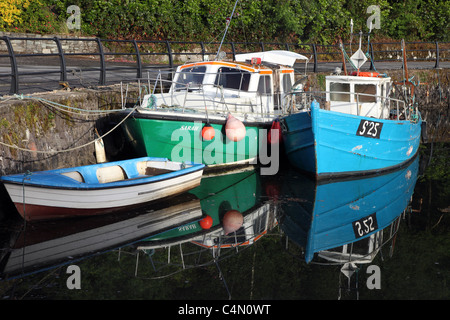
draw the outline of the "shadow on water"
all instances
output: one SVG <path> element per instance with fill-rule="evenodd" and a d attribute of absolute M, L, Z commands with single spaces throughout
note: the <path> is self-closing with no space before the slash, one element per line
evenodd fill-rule
<path fill-rule="evenodd" d="M 420 157 L 401 170 L 369 178 L 318 184 L 288 167 L 275 176 L 260 176 L 258 169 L 241 170 L 204 177 L 200 186 L 190 192 L 167 201 L 124 213 L 105 216 L 29 223 L 24 223 L 2 194 L 0 293 L 2 299 L 152 299 L 156 300 L 223 299 L 415 299 L 449 298 L 450 248 L 448 205 L 448 168 L 445 163 L 448 145 L 435 146 L 431 159 L 425 146 Z M 73 265 L 79 267 L 78 278 L 68 269 Z"/>

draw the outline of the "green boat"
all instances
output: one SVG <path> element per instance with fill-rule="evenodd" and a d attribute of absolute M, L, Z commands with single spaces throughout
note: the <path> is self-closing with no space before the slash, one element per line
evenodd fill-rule
<path fill-rule="evenodd" d="M 122 124 L 126 138 L 138 155 L 168 158 L 173 161 L 196 161 L 206 164 L 208 168 L 257 163 L 268 164 L 271 160 L 267 155 L 269 129 L 278 116 L 284 113 L 285 100 L 292 88 L 294 81 L 294 72 L 293 65 L 297 59 L 307 59 L 303 56 L 289 51 L 269 51 L 264 52 L 236 55 L 236 61 L 203 61 L 179 66 L 169 86 L 163 84 L 163 77 L 161 73 L 153 84 L 149 79 L 149 94 L 145 95 L 137 107 L 124 109 L 123 114 L 133 113 Z"/>
<path fill-rule="evenodd" d="M 234 165 L 256 163 L 261 140 L 260 129 L 269 129 L 272 122 L 243 122 L 246 129 L 245 138 L 236 142 L 229 140 L 222 132 L 226 124 L 226 119 L 222 117 L 209 117 L 209 123 L 215 132 L 215 138 L 209 141 L 202 138 L 202 129 L 205 125 L 203 114 L 194 114 L 181 117 L 173 112 L 139 112 L 139 114 L 129 118 L 123 125 L 127 137 L 136 153 L 141 155 L 150 154 L 163 156 L 181 161 L 192 161 L 196 160 L 200 163 L 207 164 L 210 168 L 220 166 L 227 163 Z"/>

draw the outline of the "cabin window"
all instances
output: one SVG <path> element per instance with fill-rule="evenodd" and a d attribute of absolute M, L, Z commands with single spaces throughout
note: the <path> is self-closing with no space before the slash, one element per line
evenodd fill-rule
<path fill-rule="evenodd" d="M 355 84 L 355 94 L 361 94 L 359 95 L 358 96 L 358 101 L 361 103 L 365 103 L 376 102 L 376 87 L 375 85 L 361 84 Z M 357 99 L 355 95 L 355 102 L 356 100 Z"/>
<path fill-rule="evenodd" d="M 341 83 L 334 82 L 330 83 L 330 89 L 331 93 L 330 100 L 333 101 L 350 102 L 350 84 L 346 83 Z"/>
<path fill-rule="evenodd" d="M 260 94 L 271 94 L 272 92 L 271 87 L 271 83 L 270 76 L 266 75 L 264 76 L 260 76 L 257 92 Z"/>
<path fill-rule="evenodd" d="M 226 67 L 222 67 L 218 69 L 216 78 L 214 84 L 217 86 L 221 86 L 226 89 L 233 89 L 245 91 L 248 91 L 250 80 L 250 76 L 251 76 L 250 72 L 245 71 L 238 69 L 230 68 Z"/>
<path fill-rule="evenodd" d="M 284 74 L 282 80 L 282 88 L 284 92 L 289 92 L 292 86 L 291 78 L 290 74 Z"/>
<path fill-rule="evenodd" d="M 186 88 L 189 83 L 189 88 L 198 88 L 202 85 L 206 70 L 206 66 L 196 66 L 194 67 L 182 69 L 178 76 L 176 83 L 175 90 L 182 90 L 186 89 Z"/>

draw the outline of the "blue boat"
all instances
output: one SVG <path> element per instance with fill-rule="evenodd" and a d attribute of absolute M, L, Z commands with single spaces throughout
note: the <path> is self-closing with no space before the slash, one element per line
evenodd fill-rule
<path fill-rule="evenodd" d="M 282 228 L 289 238 L 305 249 L 305 259 L 308 264 L 319 252 L 322 257 L 338 260 L 335 249 L 358 241 L 369 240 L 373 248 L 378 248 L 380 244 L 373 241 L 381 241 L 379 233 L 397 220 L 407 207 L 413 194 L 418 174 L 419 157 L 415 157 L 409 165 L 399 170 L 386 174 L 368 178 L 356 179 L 350 179 L 328 183 L 321 183 L 305 179 L 288 180 L 284 185 L 283 194 L 291 199 L 298 200 L 284 204 L 282 209 L 285 214 L 282 224 Z M 342 259 L 342 251 L 339 255 Z M 354 253 L 353 258 L 358 257 Z"/>
<path fill-rule="evenodd" d="M 322 105 L 316 100 L 311 101 L 310 108 L 285 116 L 280 120 L 286 153 L 290 162 L 294 167 L 312 174 L 317 180 L 339 178 L 346 176 L 377 173 L 381 171 L 397 169 L 415 156 L 420 145 L 422 118 L 417 108 L 412 108 L 400 100 L 386 98 L 376 93 L 386 92 L 390 78 L 351 76 L 330 76 L 326 78 L 327 92 Z M 375 95 L 364 95 L 358 91 L 372 91 Z M 345 88 L 348 92 L 340 93 Z"/>
<path fill-rule="evenodd" d="M 420 144 L 422 121 L 414 96 L 414 83 L 407 78 L 407 71 L 405 71 L 406 79 L 402 82 L 391 82 L 391 78 L 376 72 L 363 72 L 358 69 L 356 72 L 326 76 L 326 92 L 292 92 L 291 97 L 286 98 L 286 114 L 280 121 L 286 154 L 291 164 L 296 168 L 311 174 L 318 180 L 372 174 L 387 170 L 394 170 L 402 166 L 416 155 Z M 391 93 L 396 90 L 400 99 L 394 99 Z"/>

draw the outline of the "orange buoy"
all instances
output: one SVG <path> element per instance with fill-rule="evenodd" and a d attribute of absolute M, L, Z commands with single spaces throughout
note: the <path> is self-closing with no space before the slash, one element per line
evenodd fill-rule
<path fill-rule="evenodd" d="M 225 213 L 223 220 L 223 227 L 226 235 L 227 235 L 232 232 L 237 231 L 243 224 L 243 216 L 239 211 L 235 210 L 229 210 L 229 211 Z"/>
<path fill-rule="evenodd" d="M 207 215 L 206 217 L 199 221 L 199 223 L 202 229 L 210 229 L 213 224 L 213 220 L 211 216 Z"/>
<path fill-rule="evenodd" d="M 354 76 L 359 75 L 357 76 L 368 77 L 378 77 L 379 75 L 379 73 L 377 72 L 359 72 L 355 71 L 351 74 Z"/>
<path fill-rule="evenodd" d="M 215 135 L 215 131 L 213 127 L 208 123 L 206 123 L 202 130 L 202 136 L 203 140 L 208 140 L 208 141 L 213 139 Z"/>
<path fill-rule="evenodd" d="M 225 127 L 225 132 L 227 137 L 232 141 L 236 142 L 241 140 L 245 137 L 246 133 L 246 129 L 243 123 L 230 114 L 228 114 L 228 115 Z"/>

